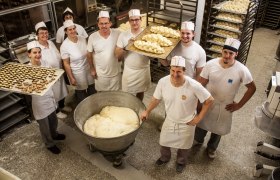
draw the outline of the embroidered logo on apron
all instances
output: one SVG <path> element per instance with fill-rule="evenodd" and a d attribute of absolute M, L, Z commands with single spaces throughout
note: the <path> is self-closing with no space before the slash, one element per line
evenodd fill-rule
<path fill-rule="evenodd" d="M 183 94 L 181 98 L 183 99 L 181 100 L 186 100 L 188 98 L 184 95 Z"/>

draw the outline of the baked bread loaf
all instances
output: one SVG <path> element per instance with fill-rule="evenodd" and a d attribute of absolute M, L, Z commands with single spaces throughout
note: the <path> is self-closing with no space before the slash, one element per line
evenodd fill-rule
<path fill-rule="evenodd" d="M 160 45 L 154 42 L 149 42 L 148 40 L 148 42 L 140 40 L 136 40 L 134 43 L 134 46 L 139 49 L 147 52 L 158 54 L 163 54 L 165 51 Z"/>
<path fill-rule="evenodd" d="M 146 34 L 148 35 L 144 35 L 142 38 L 142 40 L 148 41 L 151 42 L 157 43 L 161 46 L 168 47 L 166 46 L 171 46 L 172 44 L 172 42 L 168 39 L 160 34 Z"/>
<path fill-rule="evenodd" d="M 175 38 L 180 38 L 180 33 L 177 31 L 171 28 L 166 27 L 162 26 L 152 26 L 150 30 L 152 32 L 158 34 L 160 34 L 166 37 Z"/>

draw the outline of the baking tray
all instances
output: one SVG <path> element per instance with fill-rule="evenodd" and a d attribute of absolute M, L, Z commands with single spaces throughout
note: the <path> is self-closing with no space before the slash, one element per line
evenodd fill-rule
<path fill-rule="evenodd" d="M 62 75 L 65 71 L 61 69 L 42 67 L 34 66 L 30 65 L 15 63 L 7 63 L 0 67 L 0 90 L 8 91 L 22 94 L 43 96 L 53 85 Z M 17 88 L 20 84 L 22 87 L 25 83 L 26 86 L 31 86 L 36 84 L 38 82 L 42 82 L 44 88 L 36 92 L 37 91 L 33 91 L 31 92 L 25 91 L 19 88 Z M 7 71 L 7 67 L 9 70 L 11 71 Z M 15 84 L 15 81 L 19 81 L 17 82 Z M 33 73 L 32 75 L 29 73 Z M 45 81 L 44 83 L 41 81 Z M 22 79 L 21 81 L 19 80 Z"/>
<path fill-rule="evenodd" d="M 246 15 L 247 13 L 247 11 L 243 12 L 237 12 L 235 11 L 222 9 L 222 7 L 226 4 L 231 2 L 229 1 L 226 1 L 222 2 L 218 4 L 216 4 L 213 8 L 218 10 L 222 12 L 226 12 L 236 14 Z"/>
<path fill-rule="evenodd" d="M 168 38 L 171 42 L 172 40 L 173 45 L 168 47 L 163 47 L 165 51 L 166 52 L 162 54 L 158 54 L 146 52 L 139 49 L 134 46 L 133 41 L 132 41 L 124 48 L 127 50 L 134 52 L 150 57 L 155 58 L 166 59 L 167 57 L 172 51 L 180 41 L 180 38 L 177 39 L 173 38 Z M 143 36 L 147 34 L 151 34 L 152 32 L 150 30 L 151 26 L 147 26 L 135 39 L 136 40 L 141 40 Z"/>

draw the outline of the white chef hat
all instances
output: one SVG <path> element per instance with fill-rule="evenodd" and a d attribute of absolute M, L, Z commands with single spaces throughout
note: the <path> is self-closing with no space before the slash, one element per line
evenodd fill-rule
<path fill-rule="evenodd" d="M 189 21 L 186 21 L 182 22 L 181 26 L 181 30 L 189 30 L 194 31 L 194 27 L 195 27 L 193 22 Z"/>
<path fill-rule="evenodd" d="M 108 11 L 100 11 L 99 14 L 98 18 L 105 17 L 106 18 L 110 18 L 109 13 Z"/>
<path fill-rule="evenodd" d="M 173 57 L 172 57 L 170 66 L 176 66 L 185 67 L 185 59 L 181 56 L 175 56 Z"/>
<path fill-rule="evenodd" d="M 67 20 L 63 22 L 64 29 L 70 27 L 70 26 L 74 26 L 75 25 L 72 20 Z"/>
<path fill-rule="evenodd" d="M 38 29 L 42 27 L 46 27 L 46 24 L 42 21 L 38 23 L 35 25 L 35 31 L 37 32 Z"/>
<path fill-rule="evenodd" d="M 69 12 L 73 14 L 73 11 L 68 7 L 64 10 L 63 14 L 67 12 Z"/>
<path fill-rule="evenodd" d="M 232 38 L 227 38 L 223 47 L 223 49 L 227 49 L 232 51 L 237 52 L 241 43 L 239 40 Z"/>
<path fill-rule="evenodd" d="M 136 16 L 141 16 L 140 11 L 139 9 L 131 9 L 129 12 L 129 17 Z"/>
<path fill-rule="evenodd" d="M 28 43 L 27 44 L 27 49 L 28 51 L 34 48 L 38 48 L 36 47 L 40 48 L 40 47 L 37 41 L 32 41 Z"/>

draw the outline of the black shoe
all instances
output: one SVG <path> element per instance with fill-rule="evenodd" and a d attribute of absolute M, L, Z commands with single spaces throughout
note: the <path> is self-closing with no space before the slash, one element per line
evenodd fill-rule
<path fill-rule="evenodd" d="M 162 166 L 169 162 L 170 161 L 163 161 L 159 158 L 156 162 L 155 164 L 158 166 Z"/>
<path fill-rule="evenodd" d="M 56 134 L 58 135 L 54 138 L 52 139 L 57 140 L 65 140 L 66 136 L 63 134 Z"/>
<path fill-rule="evenodd" d="M 176 170 L 178 173 L 182 173 L 182 172 L 185 167 L 186 166 L 182 164 L 178 164 L 177 162 L 176 166 Z"/>
<path fill-rule="evenodd" d="M 51 147 L 46 148 L 54 154 L 58 154 L 62 151 L 55 145 Z"/>

